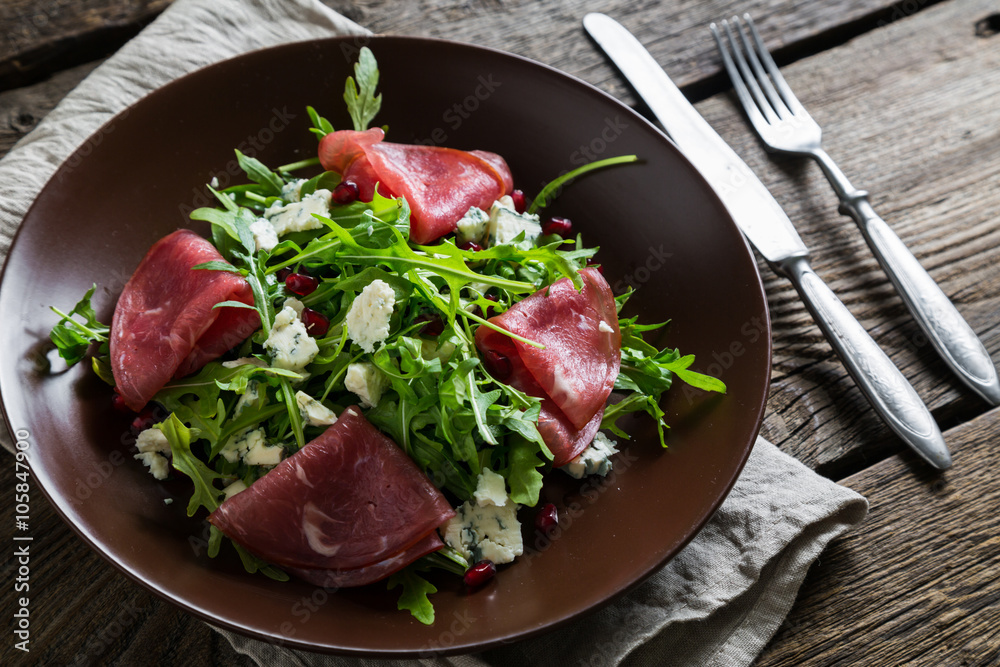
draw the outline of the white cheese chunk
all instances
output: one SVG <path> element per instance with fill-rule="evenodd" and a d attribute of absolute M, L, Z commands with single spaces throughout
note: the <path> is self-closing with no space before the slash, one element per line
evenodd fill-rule
<path fill-rule="evenodd" d="M 456 515 L 450 519 L 439 529 L 445 543 L 460 553 L 463 557 L 472 562 L 487 559 L 497 564 L 509 563 L 524 552 L 520 525 L 516 516 L 516 504 L 509 501 L 503 507 L 493 506 L 483 507 L 466 502 L 456 509 Z"/>
<path fill-rule="evenodd" d="M 321 189 L 305 196 L 302 200 L 282 205 L 276 202 L 265 211 L 264 215 L 279 237 L 291 232 L 323 228 L 323 223 L 313 216 L 315 214 L 325 217 L 329 217 L 329 201 L 332 193 L 328 190 Z"/>
<path fill-rule="evenodd" d="M 246 484 L 241 480 L 236 480 L 225 487 L 222 491 L 224 495 L 224 500 L 227 500 L 238 493 L 248 488 Z"/>
<path fill-rule="evenodd" d="M 456 238 L 458 244 L 462 244 L 468 242 L 473 242 L 482 244 L 486 235 L 488 225 L 490 221 L 490 215 L 480 208 L 473 206 L 469 210 L 457 223 Z"/>
<path fill-rule="evenodd" d="M 606 322 L 600 319 L 598 327 L 599 331 L 605 333 L 613 333 L 614 329 Z"/>
<path fill-rule="evenodd" d="M 508 500 L 508 496 L 506 492 L 504 477 L 488 469 L 484 468 L 478 479 L 477 488 L 474 494 L 477 504 L 482 507 L 495 506 L 504 506 Z"/>
<path fill-rule="evenodd" d="M 235 434 L 219 452 L 226 460 L 234 463 L 241 459 L 248 465 L 271 466 L 277 465 L 282 459 L 284 451 L 282 447 L 267 444 L 264 430 L 260 428 L 246 429 Z"/>
<path fill-rule="evenodd" d="M 373 364 L 368 362 L 358 362 L 349 364 L 345 376 L 345 386 L 347 390 L 352 392 L 359 396 L 363 407 L 376 407 L 389 382 L 389 378 Z"/>
<path fill-rule="evenodd" d="M 271 357 L 273 366 L 296 372 L 300 371 L 316 357 L 319 351 L 318 344 L 309 334 L 294 307 L 286 304 L 277 315 L 268 338 L 263 344 Z"/>
<path fill-rule="evenodd" d="M 272 223 L 263 218 L 258 218 L 251 224 L 249 228 L 254 237 L 256 250 L 263 250 L 270 252 L 279 242 L 278 236 Z"/>
<path fill-rule="evenodd" d="M 288 203 L 299 202 L 301 199 L 301 188 L 304 183 L 306 183 L 306 179 L 296 179 L 287 183 L 282 187 L 281 194 L 281 199 Z"/>
<path fill-rule="evenodd" d="M 166 479 L 169 473 L 170 465 L 168 458 L 171 452 L 170 445 L 165 435 L 158 429 L 150 427 L 144 430 L 137 435 L 136 446 L 139 453 L 133 456 L 134 459 L 142 461 L 154 478 L 161 480 Z"/>
<path fill-rule="evenodd" d="M 606 476 L 612 469 L 611 457 L 618 452 L 616 448 L 616 442 L 610 439 L 599 431 L 586 449 L 564 466 L 560 468 L 571 476 L 577 479 L 590 475 Z"/>
<path fill-rule="evenodd" d="M 388 337 L 395 298 L 395 294 L 389 284 L 377 278 L 362 290 L 354 300 L 347 315 L 346 320 L 349 337 L 368 353 L 374 352 L 376 344 L 383 341 Z"/>
<path fill-rule="evenodd" d="M 316 399 L 301 391 L 297 391 L 295 396 L 301 417 L 306 424 L 313 426 L 326 426 L 334 424 L 337 419 L 336 414 Z"/>
<path fill-rule="evenodd" d="M 533 243 L 541 233 L 541 227 L 538 216 L 533 214 L 521 214 L 517 213 L 509 196 L 504 195 L 492 205 L 487 228 L 488 236 L 488 244 L 492 246 L 511 243 L 521 232 L 525 232 L 523 241 Z"/>
<path fill-rule="evenodd" d="M 258 384 L 254 379 L 248 382 L 245 390 L 238 400 L 233 411 L 233 417 L 237 417 L 248 408 L 257 405 L 259 399 Z"/>

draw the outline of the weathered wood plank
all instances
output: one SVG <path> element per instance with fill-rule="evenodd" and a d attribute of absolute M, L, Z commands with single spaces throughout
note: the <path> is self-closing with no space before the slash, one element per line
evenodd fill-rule
<path fill-rule="evenodd" d="M 696 0 L 669 3 L 610 0 L 598 6 L 586 0 L 567 0 L 559 3 L 524 0 L 418 0 L 404 3 L 390 0 L 322 0 L 326 4 L 374 31 L 444 38 L 476 43 L 525 55 L 581 77 L 634 104 L 634 99 L 603 58 L 594 50 L 582 31 L 581 18 L 589 11 L 603 11 L 619 19 L 642 39 L 661 63 L 675 65 L 677 81 L 684 86 L 718 73 L 718 61 L 706 29 L 707 23 L 738 12 L 748 11 L 765 23 L 764 35 L 773 48 L 814 49 L 813 42 L 827 43 L 914 12 L 938 0 L 911 0 L 896 7 L 891 0 L 844 0 L 822 3 L 805 3 L 778 11 L 768 0 L 729 0 L 707 3 Z M 0 7 L 0 71 L 0 89 L 43 75 L 58 67 L 78 64 L 113 51 L 173 0 L 9 0 Z"/>
<path fill-rule="evenodd" d="M 996 409 L 947 433 L 947 441 L 953 449 L 955 466 L 941 475 L 931 474 L 908 454 L 888 459 L 841 482 L 868 497 L 871 504 L 870 515 L 858 529 L 833 544 L 809 573 L 792 612 L 757 662 L 758 667 L 813 665 L 996 665 L 1000 659 L 1000 514 L 996 511 L 1000 504 L 1000 451 L 994 446 L 1000 437 L 1000 409 Z"/>
<path fill-rule="evenodd" d="M 1000 359 L 1000 235 L 994 214 L 1000 207 L 1000 162 L 995 155 L 1000 129 L 1000 107 L 995 102 L 1000 86 L 1000 37 L 974 37 L 976 23 L 995 12 L 995 3 L 984 0 L 953 0 L 860 37 L 836 49 L 800 61 L 784 69 L 785 78 L 824 130 L 824 146 L 856 185 L 871 191 L 873 206 L 908 245 L 977 332 L 995 360 Z M 816 165 L 792 158 L 770 159 L 753 137 L 732 95 L 714 96 L 697 107 L 767 184 L 813 250 L 813 265 L 894 360 L 945 426 L 986 410 L 986 404 L 970 394 L 951 374 L 909 316 L 851 220 L 837 214 L 837 199 Z M 763 433 L 809 465 L 835 474 L 844 458 L 863 463 L 901 446 L 876 418 L 809 317 L 789 283 L 763 268 L 774 327 L 774 369 L 769 414 Z"/>
<path fill-rule="evenodd" d="M 84 2 L 80 0 L 5 0 L 0 6 L 0 90 L 7 89 L 61 68 L 79 64 L 112 52 L 170 4 L 173 0 L 101 0 Z"/>
<path fill-rule="evenodd" d="M 23 595 L 29 598 L 30 635 L 27 655 L 16 649 L 11 638 L 0 646 L 0 664 L 75 665 L 103 664 L 148 665 L 155 655 L 155 664 L 172 665 L 209 664 L 252 665 L 252 661 L 235 653 L 228 642 L 198 619 L 161 600 L 127 578 L 95 552 L 58 516 L 33 479 L 29 477 L 30 495 L 28 529 L 17 534 L 31 537 L 28 588 L 16 594 L 12 589 L 18 566 L 17 558 L 11 557 L 14 546 L 25 544 L 10 542 L 10 550 L 0 566 L 0 575 L 11 584 L 3 598 L 6 606 L 12 610 L 18 596 Z M 4 465 L 0 466 L 0 477 L 11 501 L 17 480 L 12 456 L 0 451 Z M 15 526 L 14 502 L 3 502 L 2 510 L 4 526 Z"/>
<path fill-rule="evenodd" d="M 42 118 L 70 91 L 84 78 L 103 61 L 95 61 L 66 70 L 61 71 L 42 82 L 5 92 L 0 92 L 0 156 L 4 155 L 17 141 L 33 129 Z"/>

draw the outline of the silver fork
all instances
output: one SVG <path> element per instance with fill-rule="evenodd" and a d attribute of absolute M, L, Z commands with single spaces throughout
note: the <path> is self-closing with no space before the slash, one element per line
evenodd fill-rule
<path fill-rule="evenodd" d="M 949 367 L 973 390 L 992 405 L 1000 405 L 1000 387 L 995 366 L 980 340 L 947 297 L 894 232 L 875 212 L 867 199 L 868 193 L 854 187 L 821 146 L 821 128 L 812 118 L 791 91 L 763 43 L 749 14 L 744 14 L 742 23 L 738 17 L 721 21 L 724 37 L 714 22 L 710 26 L 739 99 L 754 129 L 770 151 L 811 157 L 816 160 L 840 199 L 839 211 L 852 217 L 858 225 L 866 241 L 917 322 Z"/>

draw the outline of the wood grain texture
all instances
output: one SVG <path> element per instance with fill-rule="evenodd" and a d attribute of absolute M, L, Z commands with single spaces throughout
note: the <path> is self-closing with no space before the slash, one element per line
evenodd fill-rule
<path fill-rule="evenodd" d="M 252 661 L 235 653 L 228 641 L 195 617 L 182 612 L 134 583 L 90 548 L 58 515 L 33 479 L 29 477 L 30 495 L 29 530 L 17 534 L 31 536 L 28 590 L 16 594 L 29 597 L 30 629 L 29 655 L 17 650 L 9 638 L 0 643 L 0 665 L 75 665 L 108 664 L 132 665 L 151 664 L 151 656 L 156 656 L 154 664 L 183 666 L 197 664 L 253 665 Z M 14 495 L 16 480 L 12 456 L 3 451 L 4 465 L 0 467 L 4 496 L 0 521 L 6 526 L 15 526 Z M 24 544 L 10 541 L 12 530 L 5 529 L 7 550 L 0 566 L 0 575 L 9 585 L 3 597 L 5 608 L 13 612 L 16 598 L 12 588 L 18 565 L 13 546 Z"/>
<path fill-rule="evenodd" d="M 1000 157 L 995 150 L 1000 136 L 1000 51 L 997 39 L 973 37 L 976 22 L 995 11 L 995 3 L 983 0 L 954 0 L 860 37 L 833 50 L 800 61 L 784 69 L 785 78 L 824 131 L 824 146 L 856 185 L 870 191 L 873 206 L 905 242 L 977 332 L 995 361 L 1000 359 L 1000 230 L 995 217 L 1000 205 Z M 817 166 L 807 160 L 769 157 L 752 135 L 731 93 L 698 103 L 697 107 L 770 188 L 812 250 L 813 265 L 899 367 L 945 427 L 988 409 L 953 377 L 909 315 L 852 221 L 838 214 L 836 197 Z M 902 446 L 877 419 L 807 313 L 790 284 L 762 265 L 774 329 L 774 362 L 768 420 L 763 433 L 809 465 L 837 475 L 845 459 L 860 466 Z"/>
<path fill-rule="evenodd" d="M 870 500 L 870 515 L 858 529 L 831 545 L 810 572 L 789 617 L 759 659 L 756 667 L 787 667 L 803 665 L 930 666 L 1000 664 L 1000 478 L 1000 450 L 995 445 L 1000 438 L 1000 408 L 948 432 L 947 440 L 953 451 L 955 466 L 942 474 L 930 473 L 911 456 L 893 457 L 841 481 Z"/>
<path fill-rule="evenodd" d="M 0 6 L 0 91 L 43 76 L 59 68 L 79 64 L 114 51 L 174 0 L 12 0 L 5 0 Z"/>

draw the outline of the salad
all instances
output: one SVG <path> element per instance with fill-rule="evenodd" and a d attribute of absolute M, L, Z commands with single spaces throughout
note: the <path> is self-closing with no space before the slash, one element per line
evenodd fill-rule
<path fill-rule="evenodd" d="M 50 336 L 66 362 L 74 365 L 90 353 L 94 372 L 114 388 L 115 405 L 135 415 L 137 458 L 157 480 L 182 474 L 192 482 L 187 514 L 210 513 L 209 557 L 229 541 L 248 570 L 282 581 L 295 576 L 329 588 L 380 583 L 400 592 L 398 605 L 426 624 L 434 622 L 432 570 L 455 573 L 474 590 L 523 552 L 520 521 L 533 515 L 540 530 L 558 523 L 555 506 L 537 507 L 546 474 L 605 475 L 611 470 L 622 415 L 644 411 L 655 421 L 664 447 L 666 426 L 659 402 L 676 377 L 699 389 L 725 392 L 722 382 L 689 369 L 695 358 L 649 345 L 642 335 L 663 327 L 619 315 L 632 292 L 614 297 L 595 261 L 598 249 L 586 246 L 566 218 L 539 216 L 562 186 L 582 173 L 636 160 L 632 155 L 598 161 L 558 177 L 531 199 L 515 188 L 503 157 L 491 153 L 384 143 L 388 128 L 369 127 L 381 108 L 376 58 L 364 48 L 343 95 L 354 127 L 340 130 L 310 107 L 312 131 L 320 140 L 317 158 L 273 168 L 236 151 L 249 183 L 221 189 L 208 185 L 220 205 L 193 211 L 191 218 L 212 224 L 210 241 L 182 229 L 155 243 L 121 294 L 111 326 L 97 320 L 89 291 L 54 327 Z"/>

